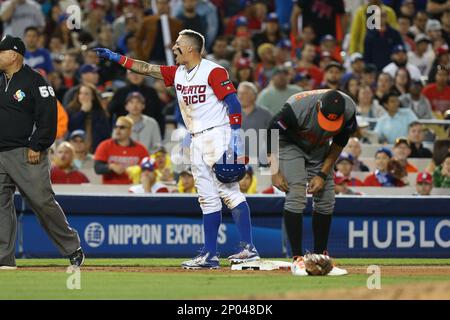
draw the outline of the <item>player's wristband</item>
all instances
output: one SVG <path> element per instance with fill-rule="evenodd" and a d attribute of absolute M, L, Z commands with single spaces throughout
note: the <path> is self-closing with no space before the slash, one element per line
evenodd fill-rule
<path fill-rule="evenodd" d="M 241 121 L 242 117 L 240 113 L 233 113 L 235 114 L 230 114 L 229 117 L 230 124 L 233 129 L 239 129 L 241 126 Z"/>
<path fill-rule="evenodd" d="M 123 55 L 121 55 L 119 60 L 119 64 L 123 66 L 123 67 L 127 69 L 131 69 L 132 66 L 134 61 L 133 59 Z"/>
<path fill-rule="evenodd" d="M 327 174 L 323 173 L 325 172 L 320 171 L 317 175 L 318 176 L 324 180 L 324 182 L 327 178 Z"/>

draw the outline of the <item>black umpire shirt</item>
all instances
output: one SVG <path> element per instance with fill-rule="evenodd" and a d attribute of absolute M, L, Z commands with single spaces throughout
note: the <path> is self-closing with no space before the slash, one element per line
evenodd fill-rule
<path fill-rule="evenodd" d="M 4 72 L 0 72 L 0 151 L 6 151 L 21 147 L 28 147 L 35 151 L 41 151 L 45 150 L 51 146 L 55 140 L 57 128 L 57 105 L 54 90 L 39 73 L 27 65 L 23 65 L 23 67 L 8 80 Z"/>

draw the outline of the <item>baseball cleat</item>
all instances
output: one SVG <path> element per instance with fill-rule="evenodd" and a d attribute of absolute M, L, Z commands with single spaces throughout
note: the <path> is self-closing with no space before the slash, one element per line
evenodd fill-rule
<path fill-rule="evenodd" d="M 260 257 L 254 245 L 248 243 L 242 242 L 240 244 L 241 251 L 228 257 L 228 261 L 229 260 L 231 264 L 237 264 L 249 262 L 256 261 L 260 260 Z"/>
<path fill-rule="evenodd" d="M 72 254 L 69 257 L 70 264 L 75 267 L 79 267 L 82 266 L 85 260 L 85 256 L 81 248 L 81 247 L 78 249 Z"/>
<path fill-rule="evenodd" d="M 338 276 L 347 275 L 348 273 L 348 271 L 344 269 L 333 266 L 332 270 L 326 275 L 329 276 Z"/>
<path fill-rule="evenodd" d="M 181 264 L 182 268 L 187 269 L 193 270 L 202 269 L 219 269 L 220 267 L 219 260 L 217 256 L 217 255 L 210 257 L 211 256 L 210 252 L 208 252 L 204 250 L 202 250 L 199 255 L 194 258 L 191 260 L 186 261 Z"/>
<path fill-rule="evenodd" d="M 0 270 L 6 271 L 17 270 L 17 267 L 15 266 L 0 266 Z"/>
<path fill-rule="evenodd" d="M 308 276 L 304 262 L 302 256 L 296 256 L 291 266 L 291 271 L 294 276 Z"/>

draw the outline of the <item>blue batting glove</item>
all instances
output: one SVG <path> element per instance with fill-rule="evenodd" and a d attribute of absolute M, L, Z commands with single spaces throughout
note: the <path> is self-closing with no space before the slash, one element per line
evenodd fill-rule
<path fill-rule="evenodd" d="M 118 63 L 121 55 L 110 50 L 106 48 L 93 48 L 95 49 L 91 49 L 96 52 L 97 56 L 103 59 L 110 60 Z"/>

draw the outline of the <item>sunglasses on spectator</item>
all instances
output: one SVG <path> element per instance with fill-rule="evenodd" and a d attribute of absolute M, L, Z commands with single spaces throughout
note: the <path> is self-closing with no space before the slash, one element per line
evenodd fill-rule
<path fill-rule="evenodd" d="M 120 129 L 123 130 L 128 129 L 131 127 L 119 125 L 115 125 L 114 128 L 115 129 Z"/>

